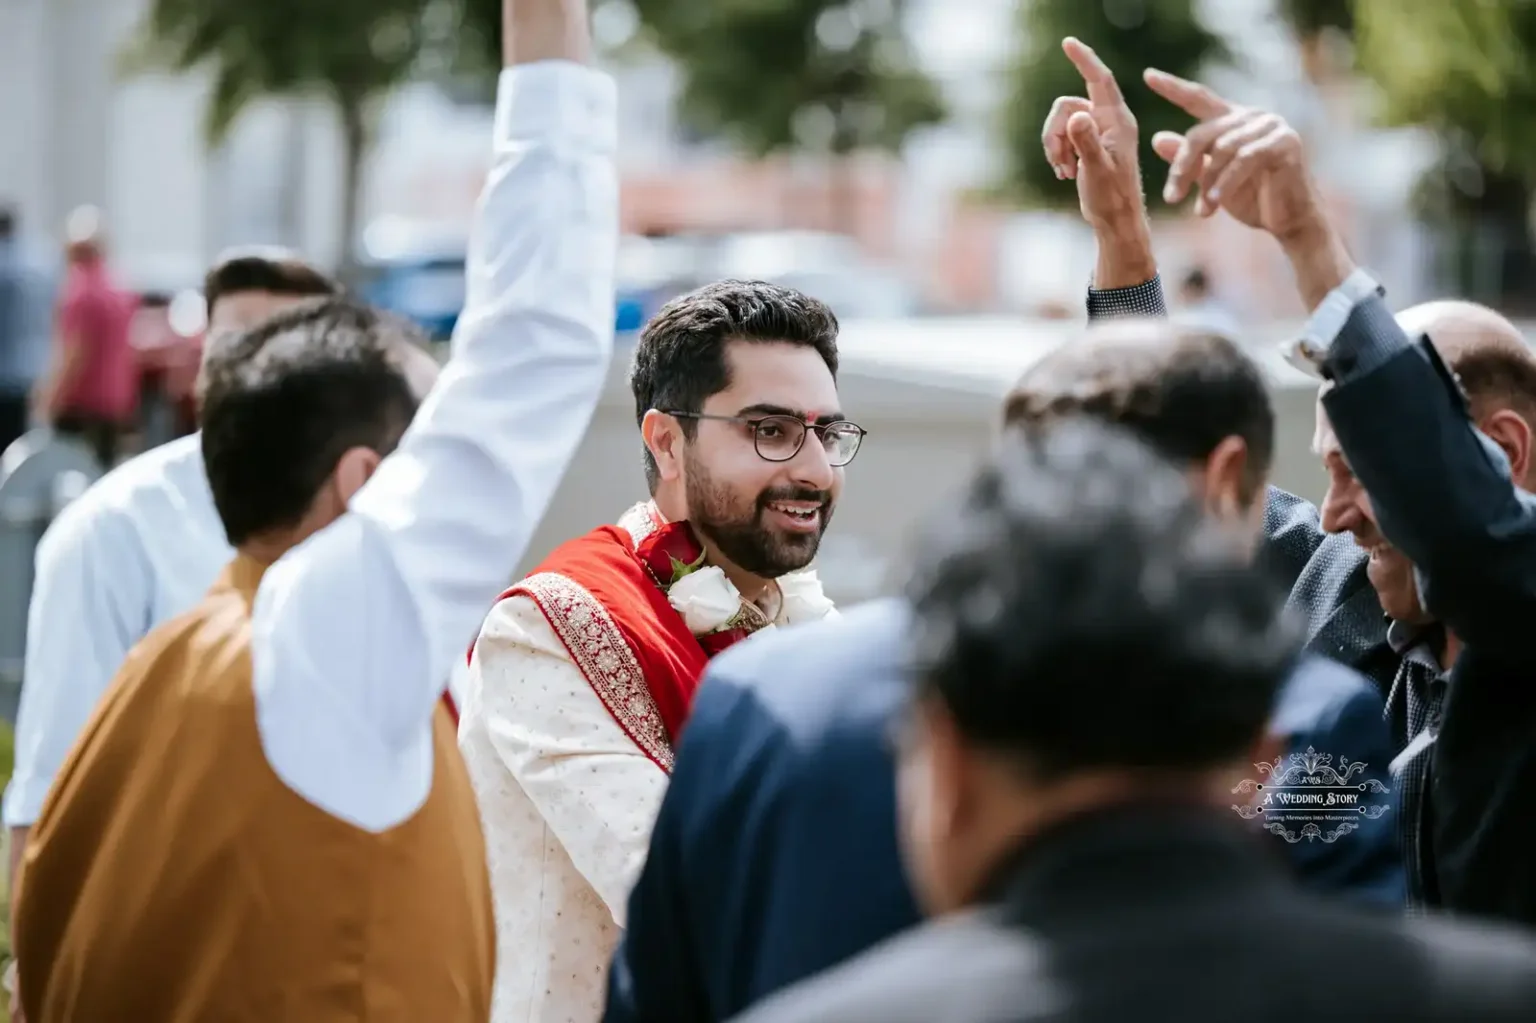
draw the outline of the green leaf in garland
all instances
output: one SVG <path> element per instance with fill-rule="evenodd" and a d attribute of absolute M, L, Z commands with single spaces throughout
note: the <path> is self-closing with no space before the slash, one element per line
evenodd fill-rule
<path fill-rule="evenodd" d="M 679 580 L 703 567 L 706 559 L 703 553 L 692 563 L 684 563 L 675 556 L 669 553 L 668 558 L 670 563 L 671 575 L 669 585 L 676 584 Z"/>

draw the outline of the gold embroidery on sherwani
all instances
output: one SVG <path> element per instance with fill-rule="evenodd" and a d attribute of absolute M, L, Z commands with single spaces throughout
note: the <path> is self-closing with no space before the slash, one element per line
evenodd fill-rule
<path fill-rule="evenodd" d="M 668 733 L 651 695 L 639 663 L 607 610 L 588 590 L 561 574 L 545 572 L 529 576 L 514 589 L 533 598 L 603 703 L 628 735 L 669 774 L 675 758 Z"/>

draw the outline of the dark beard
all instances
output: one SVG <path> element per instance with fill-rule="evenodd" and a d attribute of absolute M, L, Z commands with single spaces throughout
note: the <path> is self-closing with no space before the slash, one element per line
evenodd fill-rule
<path fill-rule="evenodd" d="M 687 496 L 691 524 L 701 537 L 714 545 L 725 559 L 744 571 L 763 578 L 774 578 L 807 567 L 815 557 L 821 537 L 830 521 L 833 507 L 830 497 L 826 492 L 803 488 L 780 488 L 764 491 L 749 509 L 735 508 L 732 494 L 725 487 L 716 484 L 698 464 L 689 465 Z M 763 521 L 767 506 L 773 502 L 786 500 L 822 502 L 820 530 L 813 534 L 781 533 L 770 529 Z"/>

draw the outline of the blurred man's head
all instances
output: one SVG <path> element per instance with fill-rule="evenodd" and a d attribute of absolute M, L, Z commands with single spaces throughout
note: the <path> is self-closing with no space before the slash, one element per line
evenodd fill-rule
<path fill-rule="evenodd" d="M 1235 343 L 1221 336 L 1161 320 L 1128 319 L 1092 328 L 1085 337 L 1060 347 L 1035 364 L 1017 384 L 1004 405 L 1005 428 L 1038 433 L 1065 418 L 1085 416 L 1126 428 L 1178 466 L 1185 467 L 1201 500 L 1212 514 L 1239 526 L 1256 542 L 1263 523 L 1264 496 L 1274 454 L 1275 416 L 1262 371 Z"/>
<path fill-rule="evenodd" d="M 101 262 L 105 255 L 106 238 L 104 217 L 99 209 L 93 206 L 81 206 L 72 211 L 66 219 L 64 234 L 66 259 L 73 266 L 92 266 Z"/>
<path fill-rule="evenodd" d="M 0 243 L 12 240 L 17 232 L 17 218 L 14 209 L 6 203 L 0 202 Z"/>
<path fill-rule="evenodd" d="M 1151 799 L 1227 805 L 1231 786 L 1265 745 L 1265 724 L 1296 653 L 1295 637 L 1281 615 L 1282 597 L 1248 561 L 1246 551 L 1194 501 L 1185 475 L 1138 441 L 1101 423 L 1064 423 L 1034 439 L 1013 435 L 956 506 L 948 508 L 919 545 L 910 595 L 914 608 L 915 714 L 899 746 L 899 788 L 905 846 L 917 891 L 931 912 L 946 912 L 976 900 L 1021 843 L 1059 820 L 1109 804 Z"/>
<path fill-rule="evenodd" d="M 1210 297 L 1210 283 L 1206 271 L 1202 268 L 1196 267 L 1186 274 L 1180 284 L 1180 297 L 1182 302 L 1186 304 L 1197 304 L 1204 301 Z"/>
<path fill-rule="evenodd" d="M 647 482 L 661 509 L 672 518 L 688 518 L 715 560 L 761 580 L 806 567 L 815 555 L 841 489 L 845 467 L 856 452 L 863 432 L 843 419 L 836 383 L 838 322 L 826 305 L 791 289 L 760 282 L 723 281 L 673 300 L 648 324 L 637 345 L 631 377 L 637 420 L 642 434 Z"/>
<path fill-rule="evenodd" d="M 1504 317 L 1485 307 L 1467 302 L 1451 301 L 1422 304 L 1402 312 L 1397 321 L 1412 338 L 1427 335 L 1446 365 L 1460 378 L 1478 428 L 1501 447 L 1510 462 L 1513 478 L 1522 489 L 1531 489 L 1533 425 L 1536 421 L 1536 358 L 1517 329 Z M 1322 527 L 1331 532 L 1349 532 L 1369 555 L 1368 576 L 1388 617 L 1411 624 L 1426 621 L 1410 561 L 1382 535 L 1369 497 L 1350 468 L 1319 397 L 1313 446 L 1328 473 L 1329 485 L 1320 507 Z"/>
<path fill-rule="evenodd" d="M 248 330 L 275 314 L 307 300 L 336 295 L 340 290 L 336 282 L 316 268 L 291 254 L 279 251 L 264 252 L 247 251 L 228 255 L 220 259 L 206 274 L 203 289 L 208 318 L 206 335 L 211 338 Z"/>
<path fill-rule="evenodd" d="M 213 350 L 206 362 L 201 445 L 214 500 L 232 546 L 273 557 L 334 520 L 399 440 L 436 375 L 436 363 L 426 351 L 424 337 L 410 325 L 343 298 L 293 308 Z"/>

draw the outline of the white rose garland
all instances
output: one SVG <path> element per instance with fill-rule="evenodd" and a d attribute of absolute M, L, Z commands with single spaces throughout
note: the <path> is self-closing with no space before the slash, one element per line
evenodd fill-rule
<path fill-rule="evenodd" d="M 668 602 L 681 615 L 693 635 L 706 635 L 729 627 L 741 612 L 742 600 L 740 592 L 719 567 L 707 565 L 684 576 L 667 589 Z M 833 602 L 826 597 L 822 585 L 813 570 L 786 574 L 777 580 L 783 602 L 780 616 L 790 625 L 837 615 Z"/>

